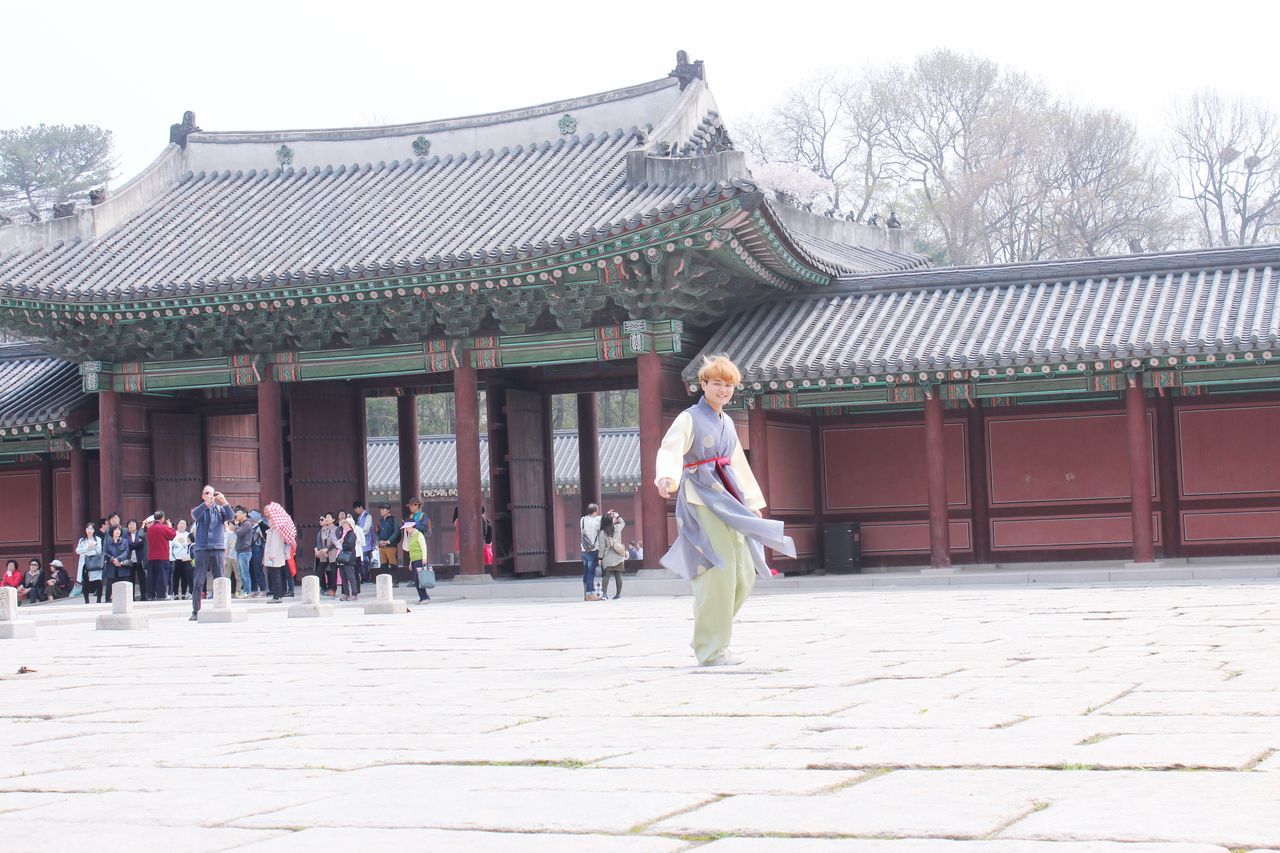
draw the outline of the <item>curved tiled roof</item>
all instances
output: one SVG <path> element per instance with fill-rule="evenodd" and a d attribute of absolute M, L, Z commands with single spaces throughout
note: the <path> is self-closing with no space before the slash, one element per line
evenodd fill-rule
<path fill-rule="evenodd" d="M 847 278 L 826 292 L 769 302 L 726 321 L 703 351 L 728 353 L 741 369 L 745 383 L 866 375 L 899 371 L 988 368 L 1120 358 L 1224 352 L 1280 347 L 1280 245 L 987 267 L 959 268 Z"/>
<path fill-rule="evenodd" d="M 190 294 L 210 289 L 313 282 L 356 274 L 388 274 L 490 263 L 546 254 L 653 221 L 672 211 L 693 210 L 749 189 L 730 185 L 631 188 L 626 185 L 624 152 L 638 143 L 637 132 L 620 130 L 467 155 L 366 164 L 189 174 L 141 213 L 95 240 L 61 242 L 45 248 L 12 251 L 0 260 L 0 288 L 11 294 L 90 299 L 125 290 L 140 298 Z"/>
<path fill-rule="evenodd" d="M 599 430 L 599 453 L 602 487 L 607 492 L 633 491 L 637 488 L 640 475 L 638 429 L 621 428 Z M 419 463 L 422 496 L 455 495 L 457 486 L 455 435 L 431 435 L 419 439 Z M 399 492 L 399 443 L 396 437 L 372 437 L 367 440 L 367 486 L 370 495 L 393 494 Z M 553 433 L 556 489 L 576 488 L 579 484 L 578 436 L 576 430 L 558 430 Z M 489 485 L 488 435 L 481 434 L 481 483 L 486 490 Z"/>
<path fill-rule="evenodd" d="M 76 363 L 59 357 L 51 356 L 29 343 L 0 344 L 0 429 L 20 428 L 37 424 L 56 426 L 86 399 Z"/>
<path fill-rule="evenodd" d="M 898 252 L 889 250 L 847 245 L 792 229 L 790 234 L 800 248 L 810 255 L 827 263 L 843 274 L 854 274 L 912 270 L 929 266 L 929 257 L 919 253 Z"/>

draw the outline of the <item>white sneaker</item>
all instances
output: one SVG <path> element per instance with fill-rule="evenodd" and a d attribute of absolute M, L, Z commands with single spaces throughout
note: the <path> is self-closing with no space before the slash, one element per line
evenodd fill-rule
<path fill-rule="evenodd" d="M 700 665 L 709 667 L 714 666 L 734 666 L 739 665 L 743 662 L 740 658 L 735 657 L 728 653 L 725 653 L 718 657 Z"/>

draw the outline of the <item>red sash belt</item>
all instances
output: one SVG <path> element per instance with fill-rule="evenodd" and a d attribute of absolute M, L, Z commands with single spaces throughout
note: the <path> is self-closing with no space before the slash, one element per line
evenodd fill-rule
<path fill-rule="evenodd" d="M 705 464 L 714 463 L 716 475 L 729 495 L 730 495 L 740 503 L 745 503 L 727 476 L 726 470 L 731 464 L 731 458 L 720 456 L 688 463 L 684 467 L 688 469 L 693 469 Z"/>
<path fill-rule="evenodd" d="M 727 465 L 731 463 L 730 457 L 715 457 L 688 463 L 683 467 L 688 468 L 695 468 L 707 463 L 715 463 L 718 465 Z"/>

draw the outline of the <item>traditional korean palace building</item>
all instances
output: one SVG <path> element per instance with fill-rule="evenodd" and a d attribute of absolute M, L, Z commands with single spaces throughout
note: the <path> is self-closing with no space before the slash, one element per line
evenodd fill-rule
<path fill-rule="evenodd" d="M 500 578 L 570 569 L 556 549 L 558 480 L 549 402 L 553 394 L 577 394 L 577 505 L 600 498 L 603 466 L 594 391 L 639 389 L 637 536 L 654 568 L 672 531 L 667 506 L 649 484 L 664 427 L 691 401 L 699 352 L 727 352 L 743 369 L 739 431 L 775 517 L 786 519 L 800 556 L 777 565 L 788 572 L 821 565 L 823 524 L 858 520 L 868 565 L 938 565 L 1016 561 L 1280 553 L 1280 325 L 1276 246 L 932 270 L 904 232 L 829 219 L 781 204 L 757 188 L 719 115 L 701 65 L 681 57 L 669 76 L 633 87 L 503 113 L 379 128 L 231 133 L 202 131 L 188 112 L 153 165 L 106 199 L 49 223 L 0 227 L 0 329 L 29 342 L 0 346 L 0 557 L 68 556 L 83 524 L 113 510 L 139 517 L 156 508 L 183 515 L 209 481 L 243 504 L 283 501 L 308 535 L 320 513 L 368 496 L 425 490 L 415 396 L 451 390 L 456 396 L 453 502 L 459 507 L 460 577 L 482 579 L 481 504 L 494 521 Z M 393 465 L 365 434 L 364 399 L 394 395 L 400 415 Z M 481 440 L 481 389 L 488 434 Z"/>

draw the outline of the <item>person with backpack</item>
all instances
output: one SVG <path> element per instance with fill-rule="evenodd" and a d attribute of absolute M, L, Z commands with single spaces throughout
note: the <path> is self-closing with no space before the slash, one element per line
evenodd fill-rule
<path fill-rule="evenodd" d="M 602 597 L 595 593 L 595 577 L 600 564 L 599 544 L 601 525 L 601 520 L 598 504 L 592 503 L 587 506 L 587 514 L 580 518 L 581 556 L 583 567 L 584 601 L 601 601 Z"/>

